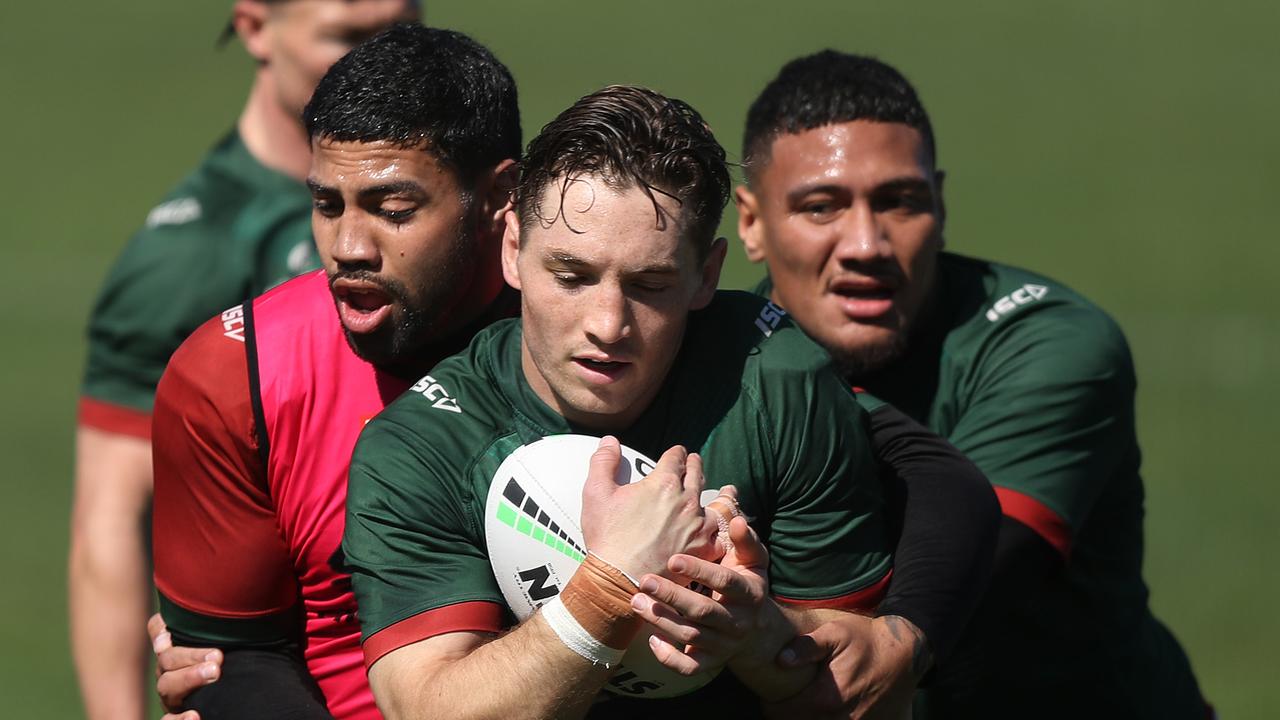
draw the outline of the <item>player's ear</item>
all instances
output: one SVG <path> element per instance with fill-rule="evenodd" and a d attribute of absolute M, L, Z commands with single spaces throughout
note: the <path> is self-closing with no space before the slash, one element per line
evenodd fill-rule
<path fill-rule="evenodd" d="M 762 231 L 758 213 L 758 198 L 746 185 L 735 187 L 734 196 L 735 202 L 738 212 L 738 234 L 742 241 L 748 260 L 753 263 L 759 263 L 765 259 Z"/>
<path fill-rule="evenodd" d="M 232 12 L 232 23 L 237 35 L 251 57 L 260 64 L 266 63 L 270 58 L 271 50 L 266 28 L 270 10 L 262 0 L 236 0 Z"/>
<path fill-rule="evenodd" d="M 520 248 L 520 223 L 515 210 L 507 209 L 503 216 L 505 220 L 502 243 L 502 267 L 504 279 L 508 285 L 517 290 L 521 290 L 521 285 L 518 270 L 518 259 Z"/>
<path fill-rule="evenodd" d="M 703 308 L 710 303 L 716 290 L 727 251 L 728 242 L 723 236 L 714 240 L 701 267 L 699 284 L 691 304 L 691 309 L 695 310 Z"/>
<path fill-rule="evenodd" d="M 513 209 L 515 188 L 518 178 L 518 165 L 513 159 L 505 159 L 491 170 L 488 182 L 483 189 L 484 195 L 481 211 L 483 221 L 496 232 L 502 232 L 507 213 Z"/>

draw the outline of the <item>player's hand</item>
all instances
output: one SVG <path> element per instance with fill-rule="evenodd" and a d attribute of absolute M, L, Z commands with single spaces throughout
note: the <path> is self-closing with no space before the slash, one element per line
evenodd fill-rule
<path fill-rule="evenodd" d="M 918 681 L 927 669 L 930 654 L 923 633 L 910 622 L 898 616 L 874 618 L 850 614 L 823 624 L 807 635 L 799 636 L 778 655 L 778 668 L 792 668 L 818 662 L 821 667 L 810 685 L 787 701 L 766 706 L 766 716 L 778 719 L 799 717 L 814 718 L 900 719 L 909 716 L 912 697 Z"/>
<path fill-rule="evenodd" d="M 639 593 L 633 597 L 632 606 L 643 619 L 656 628 L 663 637 L 654 636 L 649 642 L 656 658 L 668 668 L 685 675 L 717 669 L 725 665 L 759 635 L 758 630 L 768 625 L 766 616 L 772 603 L 768 599 L 767 552 L 744 519 L 739 517 L 730 521 L 729 532 L 732 548 L 719 564 L 684 554 L 672 556 L 666 565 L 674 580 L 651 573 L 641 578 Z M 711 590 L 710 597 L 687 587 L 692 580 Z"/>
<path fill-rule="evenodd" d="M 156 689 L 162 703 L 168 712 L 162 720 L 199 720 L 199 715 L 194 711 L 179 712 L 190 693 L 217 680 L 220 676 L 223 655 L 220 650 L 208 648 L 190 648 L 173 645 L 172 638 L 161 616 L 155 613 L 149 620 L 147 626 L 156 658 Z"/>
<path fill-rule="evenodd" d="M 587 549 L 633 578 L 649 573 L 665 574 L 667 561 L 675 554 L 686 553 L 699 557 L 715 557 L 719 545 L 716 540 L 718 526 L 711 512 L 704 511 L 698 499 L 705 483 L 700 456 L 677 446 L 666 451 L 648 476 L 634 483 L 619 485 L 614 481 L 621 458 L 620 447 L 616 438 L 604 437 L 590 461 L 590 468 L 583 492 L 582 530 Z"/>

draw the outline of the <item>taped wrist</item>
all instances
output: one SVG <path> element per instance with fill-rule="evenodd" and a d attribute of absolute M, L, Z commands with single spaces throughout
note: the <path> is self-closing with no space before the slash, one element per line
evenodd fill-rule
<path fill-rule="evenodd" d="M 576 653 L 592 662 L 610 667 L 618 663 L 641 627 L 642 621 L 631 607 L 631 598 L 639 589 L 623 572 L 593 554 L 589 554 L 556 599 L 543 606 L 542 613 L 544 619 L 565 645 Z"/>

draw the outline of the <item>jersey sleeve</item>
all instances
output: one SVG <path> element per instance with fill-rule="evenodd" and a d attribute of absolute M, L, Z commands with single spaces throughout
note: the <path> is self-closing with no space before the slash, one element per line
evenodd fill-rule
<path fill-rule="evenodd" d="M 894 575 L 886 597 L 877 609 L 877 615 L 900 615 L 923 631 L 937 661 L 943 659 L 954 646 L 987 587 L 1000 524 L 1000 513 L 995 494 L 985 476 L 955 447 L 892 406 L 880 402 L 870 413 L 872 439 L 888 490 L 892 518 L 902 517 L 894 554 Z M 860 405 L 873 399 L 859 392 Z"/>
<path fill-rule="evenodd" d="M 211 316 L 249 295 L 248 276 L 236 282 L 224 256 L 227 238 L 212 238 L 200 222 L 143 228 L 130 241 L 108 275 L 94 305 L 88 327 L 88 354 L 82 392 L 80 423 L 107 430 L 132 434 L 144 434 L 148 423 L 135 421 L 150 414 L 157 384 L 172 353 L 193 330 Z"/>
<path fill-rule="evenodd" d="M 437 635 L 458 631 L 497 632 L 503 627 L 505 603 L 493 577 L 481 530 L 468 520 L 458 459 L 446 457 L 445 452 L 459 453 L 454 443 L 432 443 L 390 416 L 420 396 L 406 395 L 366 426 L 357 445 L 351 464 L 343 549 L 358 605 L 366 665 L 371 665 L 391 650 Z"/>
<path fill-rule="evenodd" d="M 995 488 L 1004 514 L 1032 528 L 1065 558 L 1069 557 L 1074 534 L 1086 521 L 1098 497 L 1122 465 L 1137 467 L 1133 402 L 1136 382 L 1129 350 L 1121 332 L 1106 316 L 1092 307 L 1052 307 L 1053 319 L 1032 313 L 1011 321 L 980 368 L 981 376 L 961 417 L 948 438 L 986 474 Z"/>
<path fill-rule="evenodd" d="M 279 531 L 256 438 L 243 327 L 226 330 L 220 317 L 201 326 L 176 352 L 158 387 L 153 420 L 153 462 L 155 478 L 153 533 L 155 576 L 163 615 L 171 631 L 186 644 L 225 646 L 260 646 L 298 639 L 297 586 L 291 557 Z"/>
<path fill-rule="evenodd" d="M 778 478 L 776 508 L 768 533 L 771 586 L 779 599 L 798 604 L 861 610 L 873 610 L 887 589 L 891 565 L 891 547 L 883 513 L 883 489 L 870 447 L 867 417 L 850 388 L 827 362 L 824 352 L 820 363 L 768 369 L 762 383 L 762 401 Z"/>

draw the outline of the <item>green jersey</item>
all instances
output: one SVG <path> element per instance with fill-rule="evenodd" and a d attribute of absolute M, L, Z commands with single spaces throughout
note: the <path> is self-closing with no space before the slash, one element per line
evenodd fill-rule
<path fill-rule="evenodd" d="M 851 380 L 945 436 L 985 473 L 997 491 L 1004 514 L 1030 527 L 1063 556 L 1066 570 L 987 629 L 961 642 L 956 662 L 978 656 L 976 674 L 964 678 L 962 694 L 974 698 L 975 706 L 934 703 L 948 717 L 1036 709 L 1041 718 L 1047 701 L 1056 707 L 1051 716 L 1204 717 L 1204 707 L 1184 652 L 1147 607 L 1148 591 L 1141 577 L 1143 496 L 1134 414 L 1135 372 L 1123 333 L 1103 311 L 1056 281 L 1019 269 L 945 253 L 939 256 L 936 288 L 904 357 L 889 368 Z"/>
<path fill-rule="evenodd" d="M 623 444 L 655 458 L 677 443 L 702 454 L 708 489 L 733 483 L 739 490 L 741 507 L 769 550 L 772 591 L 781 598 L 840 607 L 872 607 L 885 586 L 890 565 L 887 532 L 880 516 L 881 488 L 866 432 L 867 416 L 822 349 L 801 333 L 777 307 L 749 294 L 721 292 L 707 308 L 691 314 L 681 349 L 658 395 L 631 428 L 617 435 Z M 549 435 L 579 431 L 540 400 L 525 381 L 521 365 L 521 325 L 510 319 L 479 333 L 466 352 L 441 362 L 415 389 L 397 399 L 365 427 L 352 459 L 343 550 L 352 574 L 368 663 L 399 647 L 454 629 L 501 630 L 477 621 L 476 606 L 507 608 L 486 554 L 484 507 L 498 467 L 513 450 Z"/>
<path fill-rule="evenodd" d="M 111 270 L 99 294 L 89 324 L 89 354 L 82 392 L 82 422 L 116 431 L 130 432 L 129 417 L 145 417 L 151 410 L 156 385 L 172 352 L 194 329 L 214 315 L 301 272 L 319 266 L 310 231 L 311 198 L 303 183 L 259 164 L 234 130 L 208 153 L 199 167 L 152 209 Z"/>

